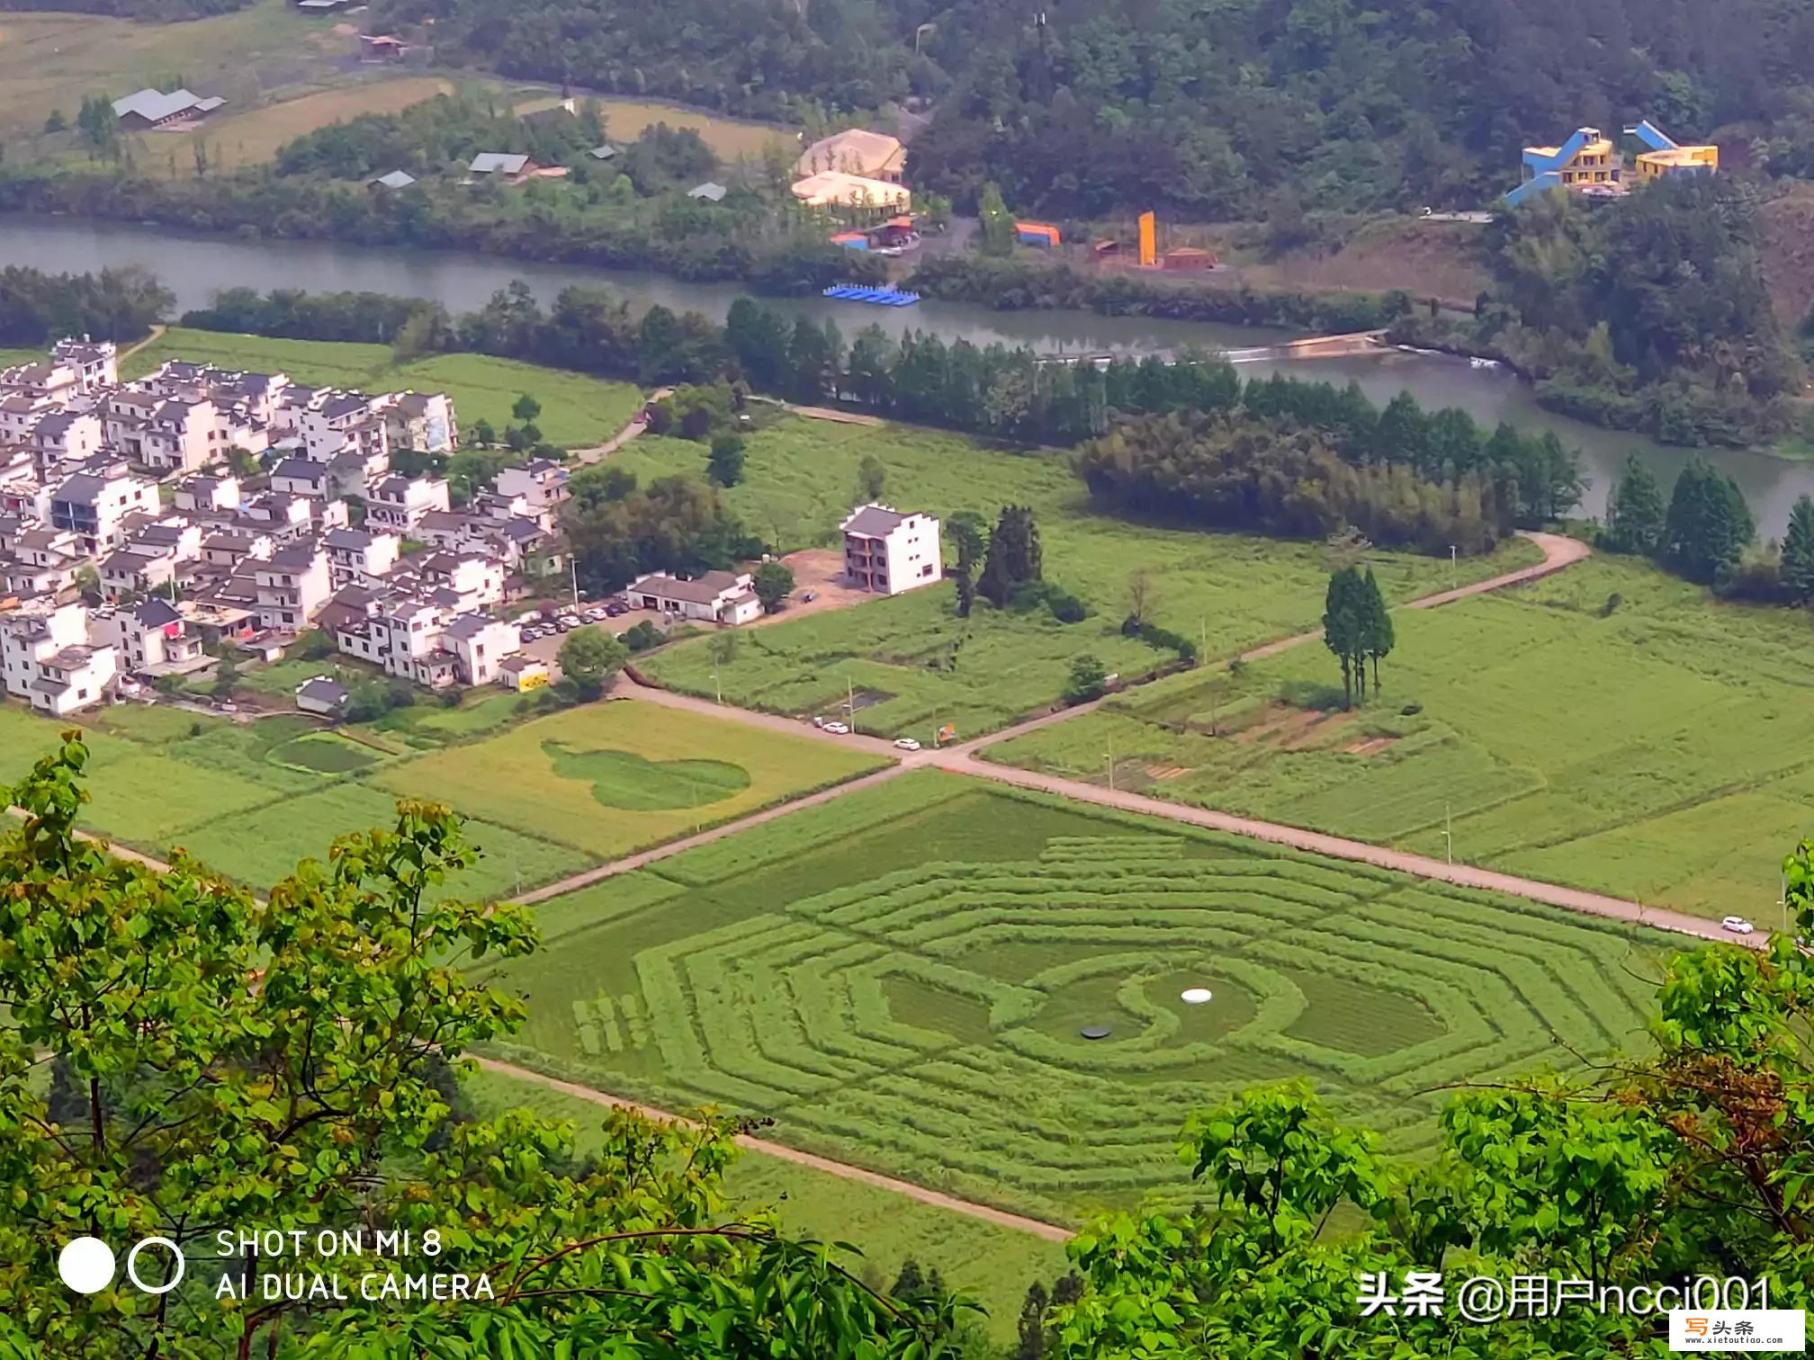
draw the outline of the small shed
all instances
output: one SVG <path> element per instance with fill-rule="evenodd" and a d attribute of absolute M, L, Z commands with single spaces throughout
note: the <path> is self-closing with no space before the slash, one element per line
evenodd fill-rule
<path fill-rule="evenodd" d="M 712 181 L 707 181 L 688 191 L 687 196 L 692 199 L 716 203 L 720 202 L 727 196 L 728 190 L 726 186 Z"/>
<path fill-rule="evenodd" d="M 1213 252 L 1201 248 L 1184 246 L 1171 249 L 1161 254 L 1160 263 L 1163 270 L 1178 272 L 1200 272 L 1214 269 L 1218 263 L 1218 258 Z"/>
<path fill-rule="evenodd" d="M 399 169 L 374 178 L 368 181 L 368 187 L 399 190 L 409 187 L 417 182 L 415 177 Z"/>
<path fill-rule="evenodd" d="M 295 690 L 295 701 L 298 711 L 331 717 L 338 717 L 343 713 L 350 700 L 350 693 L 345 686 L 327 676 L 317 676 L 306 681 Z"/>

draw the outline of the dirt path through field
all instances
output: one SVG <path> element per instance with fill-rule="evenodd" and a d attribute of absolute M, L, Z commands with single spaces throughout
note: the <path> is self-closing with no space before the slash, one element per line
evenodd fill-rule
<path fill-rule="evenodd" d="M 844 1179 L 887 1190 L 918 1202 L 1014 1230 L 1026 1232 L 1057 1243 L 1067 1242 L 1074 1233 L 1064 1227 L 949 1195 L 922 1186 L 765 1139 L 740 1134 L 735 1141 L 742 1148 Z M 476 1058 L 481 1069 L 539 1085 L 599 1106 L 632 1110 L 646 1118 L 666 1122 L 691 1123 L 678 1115 L 499 1060 Z"/>

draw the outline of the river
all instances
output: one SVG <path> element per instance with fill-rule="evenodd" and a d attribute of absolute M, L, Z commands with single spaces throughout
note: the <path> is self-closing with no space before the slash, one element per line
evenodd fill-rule
<path fill-rule="evenodd" d="M 136 264 L 155 272 L 176 295 L 179 309 L 206 305 L 219 289 L 298 287 L 313 291 L 360 290 L 431 298 L 454 311 L 474 310 L 513 279 L 524 279 L 545 301 L 569 283 L 607 284 L 641 307 L 657 303 L 720 317 L 743 290 L 733 284 L 687 282 L 663 275 L 529 262 L 476 254 L 177 234 L 160 228 L 65 218 L 0 215 L 0 262 L 65 273 Z M 1503 370 L 1477 369 L 1453 357 L 1391 353 L 1285 364 L 1294 375 L 1343 383 L 1353 378 L 1378 402 L 1409 389 L 1426 408 L 1458 406 L 1489 426 L 1503 419 L 1521 427 L 1552 430 L 1579 450 L 1590 485 L 1581 508 L 1590 515 L 1602 514 L 1607 490 L 1628 453 L 1636 453 L 1668 487 L 1689 454 L 1643 438 L 1590 426 L 1541 409 L 1526 386 Z M 894 333 L 913 328 L 979 344 L 1029 345 L 1043 353 L 1138 353 L 1197 345 L 1228 350 L 1268 344 L 1283 334 L 1260 329 L 1129 317 L 1104 317 L 1081 311 L 1002 311 L 930 300 L 909 308 L 879 308 L 814 298 L 766 300 L 782 312 L 835 319 L 848 337 L 871 321 Z M 1753 451 L 1719 450 L 1708 455 L 1740 483 L 1766 537 L 1781 536 L 1794 498 L 1814 492 L 1814 467 Z M 1244 376 L 1265 376 L 1275 364 L 1242 365 Z"/>

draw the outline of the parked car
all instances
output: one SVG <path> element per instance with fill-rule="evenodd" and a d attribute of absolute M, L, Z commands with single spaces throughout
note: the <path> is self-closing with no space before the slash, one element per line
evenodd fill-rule
<path fill-rule="evenodd" d="M 569 632 L 579 627 L 582 623 L 577 617 L 569 615 L 560 618 L 557 625 L 561 633 Z"/>
<path fill-rule="evenodd" d="M 605 616 L 611 618 L 619 617 L 630 612 L 628 605 L 615 601 L 605 607 L 604 612 Z"/>
<path fill-rule="evenodd" d="M 602 606 L 596 606 L 586 610 L 584 614 L 585 619 L 592 622 L 601 622 L 609 617 L 607 609 Z"/>
<path fill-rule="evenodd" d="M 823 730 L 831 734 L 840 735 L 850 734 L 851 729 L 848 725 L 840 721 L 828 721 L 823 724 Z"/>
<path fill-rule="evenodd" d="M 1736 916 L 1726 916 L 1721 923 L 1722 927 L 1729 932 L 1741 935 L 1747 935 L 1754 933 L 1755 927 L 1748 919 Z"/>
<path fill-rule="evenodd" d="M 921 745 L 917 740 L 910 737 L 903 737 L 894 741 L 893 745 L 898 749 L 911 752 L 921 750 Z"/>
<path fill-rule="evenodd" d="M 812 724 L 815 728 L 824 728 L 827 720 L 820 716 L 815 715 L 811 720 Z"/>

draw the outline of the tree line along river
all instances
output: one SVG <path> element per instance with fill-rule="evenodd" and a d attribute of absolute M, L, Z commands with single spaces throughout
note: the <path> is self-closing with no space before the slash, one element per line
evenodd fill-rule
<path fill-rule="evenodd" d="M 221 289 L 233 287 L 368 291 L 433 299 L 454 312 L 474 310 L 513 279 L 523 279 L 545 302 L 569 283 L 607 284 L 638 308 L 658 303 L 719 318 L 744 290 L 734 283 L 696 283 L 661 275 L 522 261 L 492 256 L 322 242 L 271 241 L 182 235 L 158 228 L 60 218 L 0 215 L 0 263 L 70 273 L 136 264 L 155 273 L 175 293 L 179 309 L 203 306 Z M 1601 515 L 1608 489 L 1628 453 L 1637 453 L 1668 487 L 1689 453 L 1639 436 L 1593 427 L 1541 409 L 1526 386 L 1504 370 L 1473 368 L 1465 359 L 1390 351 L 1378 354 L 1286 363 L 1293 375 L 1344 383 L 1353 378 L 1378 403 L 1408 389 L 1426 408 L 1460 407 L 1489 427 L 1503 419 L 1526 429 L 1551 430 L 1579 450 L 1589 485 L 1582 512 Z M 911 329 L 977 344 L 1029 345 L 1042 354 L 1140 354 L 1197 345 L 1212 349 L 1244 349 L 1287 337 L 1278 331 L 1137 317 L 1106 317 L 1080 311 L 995 311 L 978 306 L 928 300 L 907 308 L 879 308 L 814 298 L 765 300 L 782 312 L 836 320 L 847 337 L 872 322 L 895 334 Z M 1781 536 L 1794 498 L 1814 492 L 1814 467 L 1755 451 L 1710 450 L 1707 456 L 1739 482 L 1766 537 Z M 1243 364 L 1242 375 L 1264 377 L 1280 364 Z"/>

